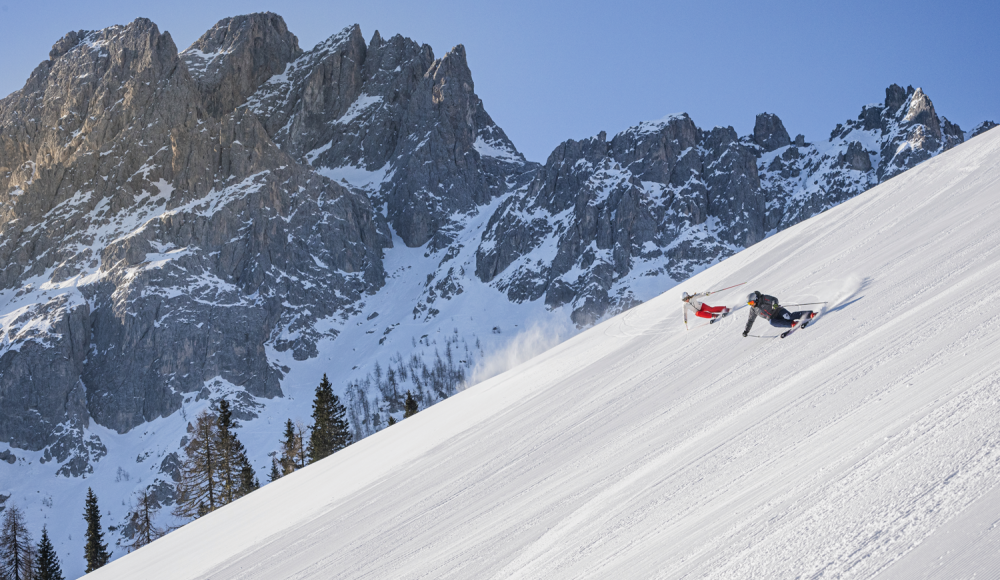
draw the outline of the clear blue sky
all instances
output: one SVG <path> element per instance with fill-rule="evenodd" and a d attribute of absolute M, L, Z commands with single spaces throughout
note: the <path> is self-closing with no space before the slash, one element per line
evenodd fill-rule
<path fill-rule="evenodd" d="M 460 42 L 466 46 L 476 88 L 491 115 L 529 159 L 543 161 L 561 140 L 592 136 L 604 129 L 611 135 L 629 126 L 677 112 L 688 112 L 699 126 L 733 125 L 741 136 L 752 131 L 755 114 L 765 111 L 778 114 L 791 134 L 804 133 L 808 140 L 825 139 L 835 124 L 856 116 L 864 104 L 880 102 L 889 83 L 923 87 L 939 112 L 967 130 L 984 119 L 1000 122 L 1000 1 L 772 1 L 524 1 L 429 0 L 424 2 L 367 0 L 298 2 L 267 0 L 219 1 L 210 0 L 27 2 L 23 0 L 0 0 L 0 97 L 18 89 L 57 39 L 70 30 L 103 28 L 145 16 L 170 33 L 182 50 L 222 17 L 268 10 L 281 14 L 305 50 L 349 24 L 359 23 L 367 40 L 376 29 L 385 37 L 398 33 L 430 45 L 438 57 Z"/>

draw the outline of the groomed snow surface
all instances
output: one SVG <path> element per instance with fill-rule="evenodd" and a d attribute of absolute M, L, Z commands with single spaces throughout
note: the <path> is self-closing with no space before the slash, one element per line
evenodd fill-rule
<path fill-rule="evenodd" d="M 823 214 L 751 247 L 654 300 L 583 333 L 523 365 L 480 384 L 217 511 L 92 574 L 91 578 L 212 579 L 337 578 L 1000 578 L 1000 137 L 995 129 Z M 755 288 L 789 303 L 827 302 L 812 325 L 782 340 L 760 319 L 747 339 L 741 336 L 747 313 L 741 297 Z M 685 331 L 679 317 L 679 294 L 745 282 L 749 284 L 707 299 L 739 308 L 721 323 Z"/>

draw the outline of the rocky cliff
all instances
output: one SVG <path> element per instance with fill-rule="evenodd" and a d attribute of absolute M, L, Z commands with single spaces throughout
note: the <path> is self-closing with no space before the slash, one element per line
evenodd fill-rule
<path fill-rule="evenodd" d="M 233 109 L 217 117 L 210 110 L 221 102 L 217 83 L 207 87 L 195 81 L 170 38 L 142 18 L 126 26 L 69 33 L 34 72 L 25 87 L 0 102 L 0 259 L 4 264 L 0 285 L 6 307 L 0 361 L 0 439 L 27 450 L 42 449 L 80 430 L 89 417 L 119 433 L 178 411 L 184 398 L 197 395 L 211 378 L 221 378 L 255 397 L 280 397 L 282 370 L 267 362 L 263 345 L 294 350 L 301 357 L 316 356 L 309 338 L 316 333 L 301 317 L 342 311 L 383 285 L 382 248 L 391 243 L 385 225 L 366 196 L 355 194 L 298 164 L 275 144 L 252 112 Z M 75 446 L 60 444 L 54 459 L 66 463 Z M 68 474 L 80 474 L 88 462 L 68 462 Z M 308 287 L 295 283 L 304 275 L 317 282 Z"/>

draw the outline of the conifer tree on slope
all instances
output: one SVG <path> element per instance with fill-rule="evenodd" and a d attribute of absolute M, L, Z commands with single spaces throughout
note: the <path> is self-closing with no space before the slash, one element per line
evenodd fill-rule
<path fill-rule="evenodd" d="M 107 564 L 111 555 L 107 550 L 107 544 L 102 543 L 103 537 L 100 520 L 100 512 L 97 498 L 92 489 L 88 488 L 85 506 L 85 511 L 83 515 L 87 524 L 85 551 L 85 556 L 87 563 L 86 572 L 91 572 Z"/>
<path fill-rule="evenodd" d="M 35 580 L 64 580 L 56 551 L 47 534 L 47 528 L 43 525 L 42 535 L 38 547 L 37 566 Z"/>
<path fill-rule="evenodd" d="M 302 443 L 301 430 L 289 418 L 286 423 L 284 434 L 284 438 L 281 443 L 282 447 L 282 457 L 280 461 L 282 469 L 282 475 L 287 475 L 304 466 L 303 455 L 304 457 L 304 451 Z"/>
<path fill-rule="evenodd" d="M 407 418 L 417 413 L 419 409 L 418 408 L 418 403 L 409 390 L 406 393 L 404 405 L 405 410 L 404 414 L 404 418 Z"/>
<path fill-rule="evenodd" d="M 253 474 L 243 446 L 236 435 L 234 429 L 238 426 L 233 419 L 229 402 L 224 399 L 219 403 L 219 412 L 217 422 L 217 430 L 219 457 L 219 478 L 221 505 L 227 504 L 252 491 Z M 250 486 L 244 484 L 245 469 L 250 469 Z"/>
<path fill-rule="evenodd" d="M 136 507 L 129 513 L 129 519 L 135 534 L 128 548 L 130 552 L 149 544 L 163 535 L 163 530 L 155 526 L 154 521 L 159 505 L 148 489 L 143 489 L 138 492 L 136 499 Z"/>
<path fill-rule="evenodd" d="M 304 434 L 305 428 L 303 424 L 297 421 L 295 427 L 296 438 L 298 443 L 297 448 L 297 454 L 296 459 L 298 468 L 306 467 L 307 463 L 308 456 L 306 452 L 305 436 Z"/>
<path fill-rule="evenodd" d="M 346 418 L 346 410 L 332 390 L 332 386 L 325 373 L 321 382 L 317 388 L 313 406 L 313 425 L 308 446 L 308 454 L 310 463 L 320 460 L 345 447 L 350 441 L 349 427 Z"/>
<path fill-rule="evenodd" d="M 36 552 L 25 524 L 24 516 L 19 507 L 13 505 L 5 509 L 0 527 L 0 578 L 15 580 L 33 580 L 35 571 Z"/>
<path fill-rule="evenodd" d="M 239 497 L 244 496 L 260 488 L 260 483 L 256 476 L 251 464 L 245 452 L 241 452 L 237 460 L 237 465 L 239 473 Z"/>
<path fill-rule="evenodd" d="M 278 467 L 278 460 L 272 457 L 272 462 L 270 474 L 269 478 L 269 482 L 273 482 L 280 478 L 282 475 Z"/>
<path fill-rule="evenodd" d="M 180 467 L 181 479 L 177 487 L 178 497 L 174 515 L 186 518 L 199 517 L 216 509 L 222 505 L 220 501 L 219 452 L 218 446 L 217 417 L 203 410 L 197 417 L 189 442 L 185 449 L 186 457 Z"/>

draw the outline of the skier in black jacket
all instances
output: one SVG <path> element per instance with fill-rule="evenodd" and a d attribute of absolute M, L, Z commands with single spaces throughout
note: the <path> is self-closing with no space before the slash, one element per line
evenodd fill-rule
<path fill-rule="evenodd" d="M 778 299 L 772 296 L 762 294 L 758 291 L 754 291 L 747 298 L 747 302 L 751 309 L 743 336 L 747 336 L 758 315 L 764 319 L 769 320 L 772 326 L 784 328 L 790 328 L 803 317 L 814 318 L 817 314 L 812 311 L 800 311 L 792 313 L 780 306 Z M 808 320 L 801 324 L 803 328 L 808 324 Z"/>

